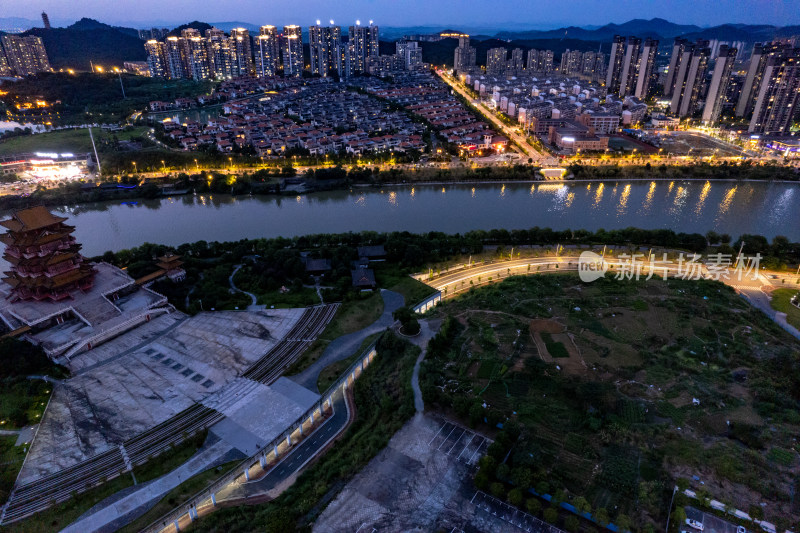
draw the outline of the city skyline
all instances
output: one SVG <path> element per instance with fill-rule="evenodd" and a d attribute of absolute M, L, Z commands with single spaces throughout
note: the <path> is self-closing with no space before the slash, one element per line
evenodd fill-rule
<path fill-rule="evenodd" d="M 704 27 L 725 24 L 767 24 L 782 26 L 800 23 L 800 12 L 792 0 L 723 0 L 712 3 L 700 3 L 689 0 L 674 0 L 666 2 L 623 0 L 610 4 L 589 0 L 576 0 L 567 6 L 534 4 L 518 0 L 499 0 L 492 11 L 481 10 L 479 15 L 469 7 L 479 7 L 472 0 L 443 0 L 433 3 L 416 0 L 403 0 L 391 3 L 374 0 L 356 0 L 332 8 L 330 3 L 319 0 L 306 0 L 286 6 L 275 5 L 267 13 L 262 5 L 254 0 L 239 0 L 223 7 L 216 4 L 200 5 L 190 0 L 173 0 L 170 12 L 177 15 L 173 18 L 158 16 L 164 3 L 153 0 L 125 0 L 112 4 L 98 0 L 82 2 L 80 14 L 76 15 L 74 7 L 57 0 L 50 0 L 21 4 L 5 0 L 0 3 L 6 16 L 40 20 L 42 10 L 46 11 L 56 25 L 82 17 L 95 18 L 104 22 L 123 25 L 180 24 L 190 20 L 223 21 L 239 21 L 258 25 L 268 18 L 272 24 L 293 24 L 310 25 L 318 18 L 346 23 L 359 19 L 373 19 L 383 26 L 437 25 L 466 25 L 474 27 L 509 26 L 541 29 L 568 26 L 600 26 L 611 23 L 621 23 L 636 18 L 649 19 L 658 17 L 680 24 L 693 24 Z"/>

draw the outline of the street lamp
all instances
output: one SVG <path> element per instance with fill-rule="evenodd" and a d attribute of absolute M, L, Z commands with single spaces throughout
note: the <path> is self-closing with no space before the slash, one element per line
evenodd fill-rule
<path fill-rule="evenodd" d="M 134 161 L 132 161 L 133 168 L 134 170 L 134 175 L 136 172 L 136 162 Z"/>
<path fill-rule="evenodd" d="M 196 167 L 197 170 L 199 170 L 198 160 L 195 158 L 194 160 Z"/>
<path fill-rule="evenodd" d="M 165 173 L 166 172 L 165 163 L 165 161 L 163 160 L 161 160 L 162 165 L 162 169 Z"/>

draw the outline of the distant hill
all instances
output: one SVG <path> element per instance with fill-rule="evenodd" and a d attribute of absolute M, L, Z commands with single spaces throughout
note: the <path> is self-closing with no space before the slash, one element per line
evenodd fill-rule
<path fill-rule="evenodd" d="M 211 29 L 212 25 L 204 22 L 194 21 L 189 23 L 181 25 L 175 28 L 169 32 L 168 36 L 180 36 L 182 30 L 186 29 L 191 28 L 198 30 L 203 35 L 207 29 Z"/>
<path fill-rule="evenodd" d="M 0 17 L 0 31 L 8 32 L 9 31 L 16 31 L 29 29 L 42 24 L 41 19 L 35 20 L 18 17 Z"/>
<path fill-rule="evenodd" d="M 255 24 L 237 21 L 232 21 L 230 22 L 214 22 L 208 23 L 212 26 L 227 32 L 234 28 L 244 28 L 249 30 L 252 36 L 253 34 L 257 35 L 260 30 L 260 26 Z"/>
<path fill-rule="evenodd" d="M 692 39 L 711 39 L 744 41 L 749 43 L 796 35 L 800 32 L 800 26 L 779 27 L 767 25 L 727 24 L 704 28 L 694 25 L 680 25 L 658 18 L 649 20 L 635 19 L 622 24 L 609 24 L 596 28 L 568 27 L 543 31 L 534 30 L 496 33 L 495 38 L 516 40 L 525 39 L 573 39 L 608 42 L 616 35 L 657 38 L 665 44 L 677 37 Z"/>
<path fill-rule="evenodd" d="M 124 61 L 137 61 L 147 59 L 143 43 L 138 37 L 136 30 L 109 26 L 91 19 L 83 19 L 66 28 L 53 28 L 48 30 L 43 28 L 34 28 L 24 33 L 24 35 L 36 35 L 42 38 L 51 64 L 55 68 L 71 68 L 87 71 L 90 67 L 90 61 L 97 65 L 108 66 L 115 65 L 121 67 Z"/>
<path fill-rule="evenodd" d="M 87 18 L 84 17 L 66 28 L 67 29 L 86 31 L 102 29 L 107 30 L 115 30 L 138 38 L 138 30 L 132 28 L 115 26 L 111 26 L 93 19 Z"/>

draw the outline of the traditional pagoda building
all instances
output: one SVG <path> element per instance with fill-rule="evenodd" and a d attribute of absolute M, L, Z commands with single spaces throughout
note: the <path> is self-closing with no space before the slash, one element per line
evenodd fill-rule
<path fill-rule="evenodd" d="M 157 266 L 164 271 L 168 278 L 174 282 L 182 281 L 186 278 L 186 273 L 182 265 L 181 256 L 172 254 L 171 253 L 158 258 Z"/>
<path fill-rule="evenodd" d="M 40 206 L 17 211 L 8 219 L 0 222 L 8 231 L 0 237 L 0 241 L 7 245 L 3 257 L 12 265 L 3 280 L 13 288 L 8 297 L 11 301 L 26 300 L 45 300 L 56 301 L 71 297 L 70 293 L 78 290 L 85 291 L 91 289 L 96 271 L 79 252 L 81 247 L 72 235 L 75 228 L 64 223 L 68 218 L 55 216 L 44 207 Z"/>

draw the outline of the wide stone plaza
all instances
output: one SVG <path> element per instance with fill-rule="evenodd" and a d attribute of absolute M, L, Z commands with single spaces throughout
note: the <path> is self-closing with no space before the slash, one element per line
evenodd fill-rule
<path fill-rule="evenodd" d="M 80 353 L 69 363 L 74 377 L 64 382 L 54 384 L 54 392 L 20 475 L 19 482 L 23 484 L 66 468 L 104 451 L 166 420 L 197 402 L 210 398 L 260 358 L 285 336 L 302 314 L 302 308 L 253 312 L 226 312 L 204 313 L 191 317 L 178 312 L 162 315 L 89 351 Z"/>

